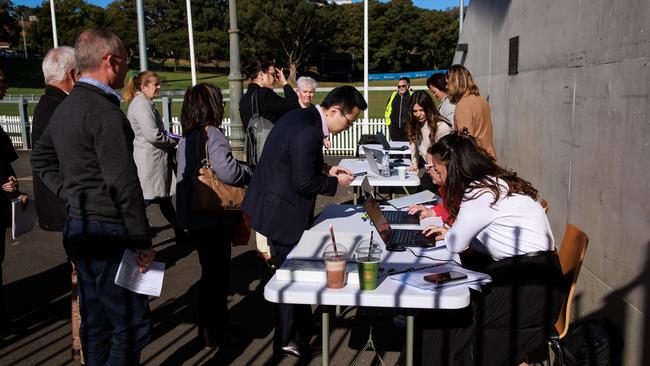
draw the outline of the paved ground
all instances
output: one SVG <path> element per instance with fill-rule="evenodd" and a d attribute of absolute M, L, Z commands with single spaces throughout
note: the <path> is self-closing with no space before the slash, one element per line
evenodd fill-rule
<path fill-rule="evenodd" d="M 178 246 L 173 240 L 173 233 L 162 217 L 157 207 L 149 207 L 147 214 L 156 235 L 154 241 L 159 259 L 168 265 L 161 297 L 151 300 L 153 327 L 152 341 L 141 356 L 144 365 L 267 365 L 271 359 L 274 317 L 273 305 L 263 299 L 263 286 L 269 275 L 264 264 L 257 258 L 254 243 L 234 249 L 232 254 L 229 304 L 231 319 L 238 323 L 236 336 L 238 345 L 214 351 L 204 350 L 196 339 L 197 330 L 194 324 L 198 291 L 197 283 L 200 273 L 197 254 L 190 246 Z M 3 265 L 5 290 L 10 314 L 19 332 L 0 341 L 0 365 L 76 365 L 70 358 L 70 300 L 70 272 L 58 233 L 46 232 L 37 228 L 14 242 L 8 234 L 6 242 L 6 258 Z M 348 365 L 365 344 L 368 334 L 370 319 L 374 319 L 374 341 L 387 365 L 395 364 L 404 341 L 405 331 L 392 325 L 393 310 L 344 309 L 334 324 L 331 339 L 332 365 Z M 23 191 L 32 193 L 31 173 L 29 166 L 30 151 L 21 151 L 19 161 L 14 165 Z M 343 189 L 333 198 L 318 198 L 317 207 L 318 213 L 328 204 L 346 202 L 352 199 L 351 189 Z M 321 365 L 321 358 L 302 363 L 292 358 L 285 358 L 279 365 Z M 364 352 L 358 365 L 375 365 L 377 360 L 371 352 Z M 320 309 L 315 309 L 315 319 L 320 320 Z"/>

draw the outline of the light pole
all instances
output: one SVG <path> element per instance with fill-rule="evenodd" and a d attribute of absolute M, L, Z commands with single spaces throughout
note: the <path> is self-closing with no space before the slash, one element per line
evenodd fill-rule
<path fill-rule="evenodd" d="M 194 45 L 193 30 L 193 26 L 191 8 L 190 0 L 186 0 L 187 18 L 188 32 L 190 52 L 191 72 L 192 82 L 192 86 L 195 86 L 197 82 L 196 73 L 195 60 Z"/>
<path fill-rule="evenodd" d="M 139 47 L 140 71 L 146 71 L 148 68 L 147 51 L 145 30 L 144 17 L 144 0 L 136 0 L 137 12 L 138 41 Z"/>
<path fill-rule="evenodd" d="M 53 42 L 54 48 L 58 48 L 58 40 L 56 22 L 55 9 L 54 0 L 50 0 L 50 6 L 51 14 L 52 26 Z"/>
<path fill-rule="evenodd" d="M 231 126 L 231 133 L 230 140 L 234 158 L 242 161 L 246 159 L 245 152 L 245 145 L 243 125 L 239 111 L 239 104 L 243 91 L 243 78 L 241 74 L 239 40 L 239 31 L 237 23 L 237 19 L 236 0 L 229 0 L 229 20 L 230 26 L 228 31 L 229 35 L 230 55 L 229 59 L 230 67 L 230 72 L 228 77 L 229 83 L 229 103 Z"/>

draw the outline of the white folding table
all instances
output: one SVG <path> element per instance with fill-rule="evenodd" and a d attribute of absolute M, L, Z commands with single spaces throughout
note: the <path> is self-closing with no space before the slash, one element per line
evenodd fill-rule
<path fill-rule="evenodd" d="M 365 176 L 360 176 L 355 178 L 350 185 L 354 190 L 354 194 L 353 203 L 356 204 L 359 193 L 358 191 L 364 178 L 367 176 L 369 183 L 372 187 L 403 187 L 406 194 L 408 192 L 405 187 L 416 187 L 420 185 L 420 179 L 418 176 L 417 172 L 411 172 L 407 170 L 411 163 L 410 159 L 402 159 L 401 166 L 405 166 L 407 168 L 406 179 L 401 179 L 396 175 L 392 175 L 388 177 L 379 176 L 371 172 L 367 160 L 364 158 L 347 158 L 340 161 L 339 166 L 348 169 L 354 173 L 367 172 Z M 396 162 L 393 158 L 392 163 Z"/>
<path fill-rule="evenodd" d="M 385 246 L 378 233 L 364 214 L 363 208 L 353 205 L 330 205 L 322 212 L 314 225 L 310 230 L 327 231 L 331 223 L 337 232 L 367 233 L 374 232 L 374 236 L 383 248 L 379 286 L 374 291 L 361 291 L 358 284 L 347 284 L 343 289 L 327 289 L 325 283 L 280 281 L 274 275 L 265 287 L 264 296 L 266 300 L 277 303 L 323 305 L 327 307 L 339 305 L 348 306 L 385 307 L 406 309 L 406 366 L 412 366 L 413 356 L 414 318 L 413 309 L 457 309 L 467 307 L 470 303 L 469 287 L 461 285 L 453 286 L 436 291 L 427 291 L 403 284 L 390 278 L 385 274 L 391 270 L 398 271 L 420 268 L 438 263 L 443 264 L 452 260 L 459 262 L 458 256 L 447 251 L 443 243 L 434 249 L 412 248 L 417 253 L 431 258 L 416 257 L 412 252 L 386 252 Z M 322 342 L 323 352 L 322 365 L 329 365 L 329 313 L 326 308 L 322 314 Z M 439 224 L 440 218 L 427 218 L 420 224 L 423 226 L 434 223 Z"/>
<path fill-rule="evenodd" d="M 405 149 L 401 148 L 404 146 L 409 147 L 409 142 L 403 141 L 390 141 L 389 144 L 392 148 L 387 150 L 380 144 L 365 144 L 359 145 L 358 150 L 358 154 L 363 157 L 364 153 L 363 148 L 365 145 L 365 147 L 377 150 L 388 151 L 389 155 L 393 155 L 410 156 L 411 152 L 409 148 Z"/>

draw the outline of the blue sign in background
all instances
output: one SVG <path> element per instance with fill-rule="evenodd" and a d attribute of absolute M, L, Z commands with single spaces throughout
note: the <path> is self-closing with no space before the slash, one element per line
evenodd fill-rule
<path fill-rule="evenodd" d="M 398 73 L 372 74 L 369 74 L 369 80 L 373 81 L 374 80 L 397 80 L 401 77 L 407 77 L 415 79 L 420 78 L 427 78 L 434 73 L 446 73 L 448 70 L 427 70 L 425 71 L 406 72 Z"/>

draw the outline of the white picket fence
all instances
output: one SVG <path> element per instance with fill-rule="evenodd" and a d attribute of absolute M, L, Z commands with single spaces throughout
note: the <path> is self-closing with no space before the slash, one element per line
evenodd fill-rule
<path fill-rule="evenodd" d="M 358 149 L 358 142 L 362 134 L 375 134 L 382 131 L 388 137 L 388 129 L 383 118 L 379 119 L 359 120 L 350 128 L 336 135 L 330 135 L 330 139 L 332 147 L 328 150 L 324 150 L 324 155 L 337 156 L 355 156 Z M 24 129 L 18 116 L 8 116 L 0 115 L 0 125 L 9 135 L 14 145 L 18 148 L 23 148 L 23 135 Z M 172 117 L 170 131 L 176 134 L 181 134 L 181 129 L 180 122 L 178 117 Z M 231 134 L 230 119 L 225 118 L 222 124 L 224 134 L 229 138 Z M 30 115 L 29 127 L 31 127 L 32 118 Z"/>
<path fill-rule="evenodd" d="M 330 134 L 329 138 L 332 146 L 330 149 L 324 149 L 324 154 L 332 156 L 355 156 L 358 149 L 358 142 L 362 134 L 375 134 L 378 132 L 383 132 L 385 136 L 389 136 L 388 131 L 388 127 L 385 123 L 385 119 L 370 119 L 367 123 L 361 120 L 357 122 L 350 128 L 336 135 Z M 180 122 L 178 117 L 173 117 L 172 122 L 171 131 L 177 134 L 181 134 L 181 129 Z M 230 137 L 231 131 L 229 118 L 225 118 L 222 124 L 222 128 L 226 136 Z"/>

